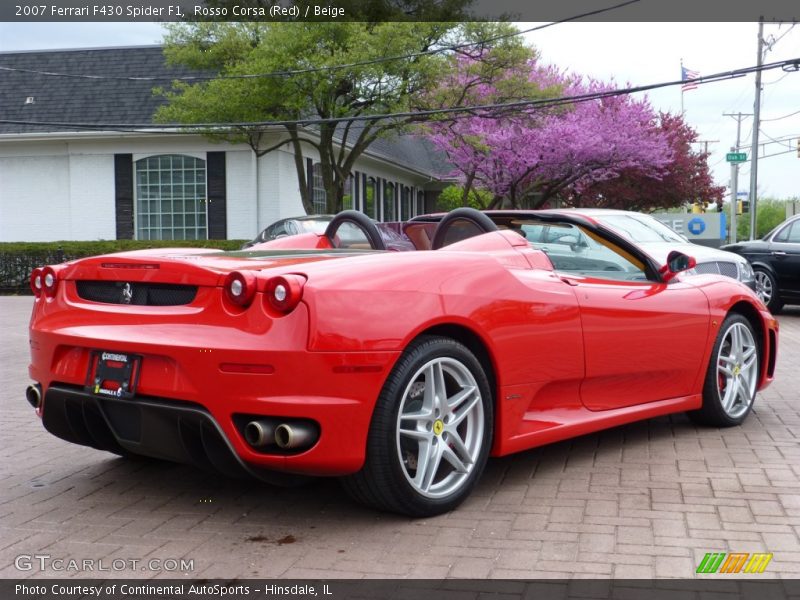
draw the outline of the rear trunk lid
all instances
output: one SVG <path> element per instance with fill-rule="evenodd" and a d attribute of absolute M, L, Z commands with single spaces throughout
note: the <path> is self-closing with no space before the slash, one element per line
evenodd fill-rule
<path fill-rule="evenodd" d="M 182 248 L 141 250 L 86 258 L 66 264 L 59 274 L 59 280 L 74 282 L 77 295 L 85 300 L 103 303 L 164 306 L 190 304 L 200 289 L 222 286 L 226 277 L 232 271 L 274 271 L 278 274 L 296 272 L 306 264 L 365 254 L 348 250 L 285 250 L 222 252 L 215 250 Z"/>

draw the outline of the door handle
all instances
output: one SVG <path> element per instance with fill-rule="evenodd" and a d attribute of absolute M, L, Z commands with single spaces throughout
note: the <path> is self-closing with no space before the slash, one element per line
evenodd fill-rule
<path fill-rule="evenodd" d="M 577 282 L 569 278 L 565 277 L 561 277 L 560 279 L 565 283 L 571 286 L 577 286 L 578 284 Z"/>
<path fill-rule="evenodd" d="M 786 252 L 782 251 L 772 251 L 771 254 L 775 256 L 786 256 Z"/>

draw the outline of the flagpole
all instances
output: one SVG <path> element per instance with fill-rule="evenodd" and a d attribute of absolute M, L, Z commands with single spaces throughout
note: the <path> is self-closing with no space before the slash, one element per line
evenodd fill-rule
<path fill-rule="evenodd" d="M 681 85 L 681 116 L 684 116 L 684 92 L 683 85 Z M 681 78 L 683 81 L 683 72 L 684 74 L 682 58 L 680 60 L 681 74 Z"/>

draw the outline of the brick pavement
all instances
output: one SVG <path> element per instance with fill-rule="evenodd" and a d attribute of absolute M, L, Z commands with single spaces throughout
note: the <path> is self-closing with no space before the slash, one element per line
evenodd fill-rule
<path fill-rule="evenodd" d="M 630 425 L 492 461 L 474 494 L 459 510 L 436 518 L 416 520 L 374 512 L 353 504 L 333 480 L 322 480 L 302 488 L 282 489 L 207 475 L 189 467 L 154 461 L 125 459 L 63 442 L 45 432 L 25 401 L 29 298 L 1 297 L 0 312 L 0 577 L 90 577 L 92 571 L 18 571 L 13 564 L 19 555 L 47 554 L 54 558 L 103 560 L 103 577 L 264 577 L 289 578 L 462 577 L 485 578 L 647 578 L 690 577 L 706 552 L 771 552 L 775 555 L 762 578 L 800 578 L 800 417 L 796 379 L 800 357 L 800 308 L 789 308 L 781 318 L 781 343 L 776 382 L 758 398 L 756 408 L 743 427 L 724 430 L 694 427 L 682 414 Z M 141 570 L 112 560 L 193 559 L 194 570 Z"/>

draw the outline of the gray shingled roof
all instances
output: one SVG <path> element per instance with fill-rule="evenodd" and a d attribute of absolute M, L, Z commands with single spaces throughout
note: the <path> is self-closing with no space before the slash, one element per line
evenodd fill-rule
<path fill-rule="evenodd" d="M 73 74 L 134 77 L 143 76 L 167 78 L 163 81 L 110 80 L 60 77 L 24 72 L 0 70 L 0 120 L 83 123 L 152 123 L 152 116 L 163 99 L 153 94 L 152 89 L 157 85 L 169 85 L 169 77 L 198 74 L 185 68 L 166 65 L 161 46 L 106 48 L 23 52 L 0 52 L 0 67 Z M 412 134 L 378 140 L 369 148 L 369 153 L 435 177 L 444 175 L 452 169 L 440 153 L 423 137 Z M 74 127 L 49 127 L 0 123 L 0 134 L 81 131 Z M 28 97 L 33 97 L 33 103 L 25 104 Z"/>
<path fill-rule="evenodd" d="M 108 123 L 150 123 L 155 109 L 164 101 L 152 93 L 153 85 L 169 85 L 169 80 L 162 82 L 71 78 L 0 70 L 0 119 L 53 122 Z M 142 76 L 178 76 L 192 74 L 186 68 L 167 67 L 160 46 L 9 53 L 0 53 L 0 66 L 41 71 L 88 75 L 137 77 Z M 76 130 L 68 128 L 0 124 L 0 133 L 17 133 Z M 34 97 L 34 104 L 25 104 L 26 97 Z"/>

